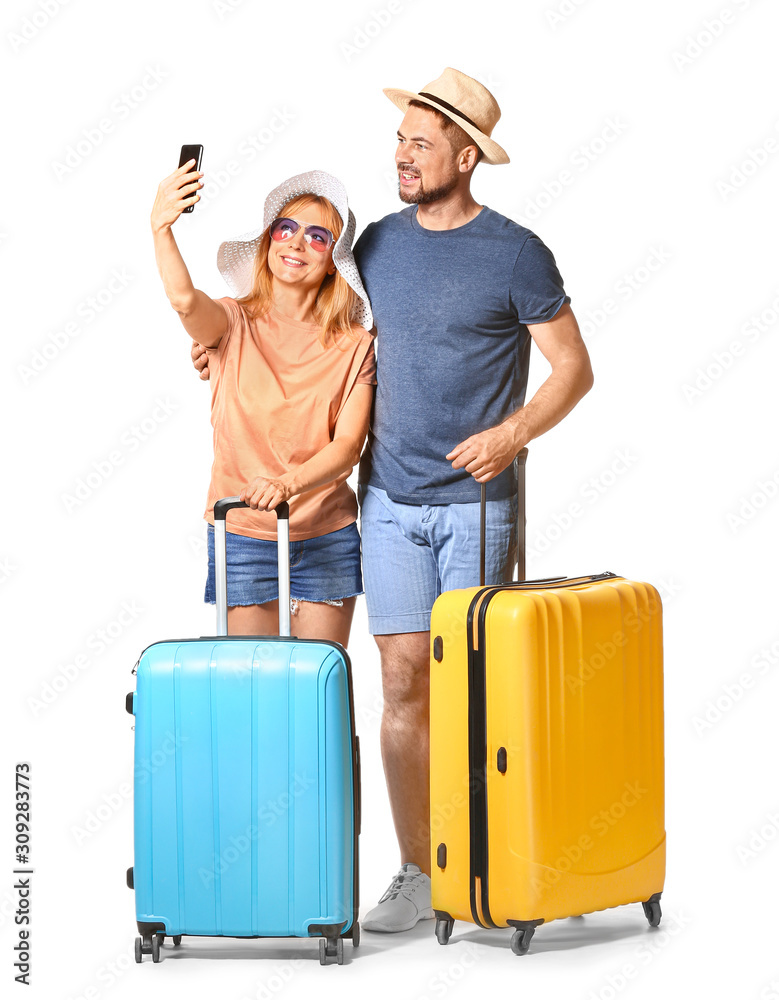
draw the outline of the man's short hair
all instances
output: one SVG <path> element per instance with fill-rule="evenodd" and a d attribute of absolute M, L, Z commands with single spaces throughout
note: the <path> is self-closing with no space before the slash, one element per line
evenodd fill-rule
<path fill-rule="evenodd" d="M 465 146 L 475 145 L 477 149 L 477 157 L 475 165 L 479 163 L 483 156 L 483 152 L 474 139 L 451 118 L 433 106 L 417 100 L 411 100 L 409 106 L 418 107 L 433 113 L 437 117 L 442 131 L 450 146 L 453 153 L 459 153 Z"/>

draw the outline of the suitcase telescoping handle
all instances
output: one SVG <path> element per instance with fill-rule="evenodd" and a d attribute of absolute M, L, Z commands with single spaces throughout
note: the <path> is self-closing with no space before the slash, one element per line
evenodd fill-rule
<path fill-rule="evenodd" d="M 528 451 L 525 446 L 518 454 L 516 458 L 517 496 L 518 505 L 517 522 L 518 581 L 524 581 L 526 573 L 526 527 L 525 504 L 525 470 Z M 481 483 L 480 512 L 480 587 L 485 585 L 486 520 L 486 483 Z"/>
<path fill-rule="evenodd" d="M 236 497 L 226 497 L 215 502 L 214 509 L 215 548 L 215 579 L 217 622 L 217 635 L 228 635 L 227 620 L 226 538 L 226 517 L 229 510 L 250 506 Z M 288 502 L 283 501 L 274 509 L 277 516 L 278 534 L 279 621 L 279 636 L 290 636 L 291 632 L 290 599 L 289 510 Z"/>

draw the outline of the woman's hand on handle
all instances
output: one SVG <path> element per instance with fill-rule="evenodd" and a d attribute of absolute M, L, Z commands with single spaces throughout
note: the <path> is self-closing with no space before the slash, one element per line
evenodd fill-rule
<path fill-rule="evenodd" d="M 159 185 L 151 215 L 151 224 L 153 232 L 158 232 L 166 228 L 170 228 L 188 206 L 193 205 L 200 199 L 199 189 L 203 184 L 202 180 L 203 174 L 192 169 L 196 161 L 192 159 L 164 179 Z"/>
<path fill-rule="evenodd" d="M 274 510 L 279 503 L 289 500 L 295 493 L 293 486 L 285 477 L 268 477 L 258 476 L 246 484 L 240 494 L 240 499 L 256 510 Z"/>

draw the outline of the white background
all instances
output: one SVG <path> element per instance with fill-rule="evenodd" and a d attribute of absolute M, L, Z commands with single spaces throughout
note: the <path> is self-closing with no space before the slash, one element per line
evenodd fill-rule
<path fill-rule="evenodd" d="M 0 255 L 4 341 L 2 536 L 0 542 L 4 639 L 2 846 L 0 850 L 0 983 L 14 991 L 12 769 L 18 759 L 32 762 L 33 808 L 32 995 L 53 998 L 304 996 L 447 996 L 650 997 L 685 982 L 708 997 L 774 997 L 779 808 L 775 777 L 779 642 L 776 560 L 779 475 L 775 411 L 779 301 L 776 234 L 779 121 L 775 49 L 779 14 L 768 0 L 461 2 L 451 0 L 296 3 L 68 0 L 6 2 L 2 12 L 3 143 Z M 385 85 L 420 90 L 450 64 L 487 83 L 504 111 L 494 135 L 512 156 L 509 166 L 478 166 L 474 197 L 535 230 L 554 251 L 592 355 L 596 386 L 568 420 L 530 447 L 528 478 L 529 577 L 610 570 L 658 584 L 665 598 L 668 871 L 661 929 L 650 932 L 638 905 L 541 927 L 526 958 L 511 955 L 508 933 L 458 924 L 447 950 L 436 945 L 431 922 L 404 936 L 367 935 L 351 964 L 322 970 L 310 944 L 189 940 L 160 964 L 133 964 L 134 904 L 123 874 L 132 861 L 132 731 L 123 705 L 137 653 L 153 640 L 211 632 L 213 610 L 202 603 L 205 563 L 202 519 L 211 455 L 208 390 L 189 366 L 189 340 L 164 296 L 155 266 L 148 218 L 158 182 L 175 167 L 181 142 L 204 143 L 205 199 L 174 230 L 197 286 L 218 297 L 228 292 L 215 266 L 217 244 L 260 223 L 264 194 L 290 174 L 321 167 L 344 180 L 359 227 L 399 208 L 392 157 L 399 112 L 380 92 Z M 360 601 L 351 644 L 363 758 L 365 811 L 361 844 L 363 913 L 375 903 L 399 864 L 378 751 L 379 664 Z M 543 359 L 534 354 L 530 394 L 547 375 Z"/>

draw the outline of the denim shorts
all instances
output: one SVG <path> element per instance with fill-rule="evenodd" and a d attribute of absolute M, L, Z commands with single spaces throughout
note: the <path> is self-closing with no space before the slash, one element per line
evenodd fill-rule
<path fill-rule="evenodd" d="M 364 581 L 370 633 L 374 635 L 429 631 L 432 604 L 443 591 L 478 586 L 480 581 L 480 503 L 459 503 L 439 505 L 415 505 L 395 502 L 382 490 L 371 486 L 359 485 Z M 485 579 L 488 584 L 511 582 L 517 554 L 517 497 L 487 501 Z"/>
<path fill-rule="evenodd" d="M 313 602 L 335 602 L 363 593 L 360 559 L 360 535 L 354 522 L 341 529 L 316 537 L 290 543 L 290 595 L 292 599 Z M 226 532 L 227 563 L 227 606 L 245 606 L 262 604 L 279 598 L 278 581 L 277 542 Z M 205 602 L 215 604 L 214 527 L 208 524 L 208 573 L 205 591 Z"/>

